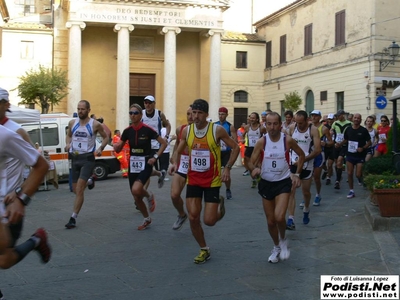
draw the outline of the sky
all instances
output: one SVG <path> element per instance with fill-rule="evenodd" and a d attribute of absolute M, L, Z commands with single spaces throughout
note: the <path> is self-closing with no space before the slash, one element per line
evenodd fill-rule
<path fill-rule="evenodd" d="M 224 13 L 224 29 L 230 31 L 234 31 L 248 33 L 252 33 L 254 32 L 251 24 L 282 8 L 295 1 L 296 0 L 231 0 L 230 8 Z M 251 8 L 253 5 L 253 18 L 251 15 Z"/>

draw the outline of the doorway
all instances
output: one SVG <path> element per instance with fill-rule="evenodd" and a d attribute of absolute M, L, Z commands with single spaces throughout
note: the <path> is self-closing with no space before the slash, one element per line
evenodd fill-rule
<path fill-rule="evenodd" d="M 140 105 L 144 109 L 144 96 L 151 95 L 155 96 L 155 74 L 148 74 L 134 73 L 130 73 L 129 96 L 130 94 L 129 102 L 129 106 L 135 103 Z"/>

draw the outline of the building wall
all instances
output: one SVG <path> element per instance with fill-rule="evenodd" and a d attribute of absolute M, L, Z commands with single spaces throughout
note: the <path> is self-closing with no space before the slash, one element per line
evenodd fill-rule
<path fill-rule="evenodd" d="M 27 71 L 33 70 L 37 70 L 38 66 L 41 65 L 47 68 L 51 68 L 52 64 L 52 31 L 42 28 L 20 29 L 18 28 L 5 26 L 2 31 L 2 47 L 0 59 L 0 71 L 1 87 L 8 90 L 10 94 L 10 99 L 12 104 L 17 105 L 20 100 L 18 97 L 18 91 L 11 91 L 14 89 L 20 84 L 19 77 L 24 76 Z M 24 47 L 24 42 L 31 43 L 31 47 Z M 28 55 L 30 58 L 23 58 L 24 55 Z"/>
<path fill-rule="evenodd" d="M 391 104 L 385 110 L 379 110 L 375 107 L 376 89 L 382 85 L 381 76 L 394 79 L 399 78 L 400 63 L 398 61 L 395 66 L 390 65 L 384 72 L 379 72 L 379 63 L 380 53 L 384 45 L 389 46 L 391 40 L 400 41 L 400 36 L 396 28 L 400 24 L 400 20 L 396 13 L 398 6 L 394 1 L 366 1 L 356 0 L 352 1 L 340 0 L 335 1 L 323 0 L 306 0 L 297 2 L 292 6 L 258 22 L 257 26 L 258 32 L 267 42 L 272 40 L 272 67 L 265 70 L 264 76 L 265 84 L 265 98 L 271 102 L 274 110 L 280 111 L 280 100 L 284 100 L 284 94 L 297 90 L 303 98 L 303 109 L 307 90 L 313 90 L 315 99 L 314 108 L 321 109 L 324 114 L 336 112 L 337 106 L 335 93 L 344 92 L 345 99 L 344 106 L 345 110 L 352 112 L 359 112 L 365 117 L 369 114 L 375 113 L 379 114 L 384 113 L 391 114 Z M 346 11 L 345 45 L 335 46 L 335 14 L 342 10 Z M 313 23 L 313 30 L 312 55 L 304 57 L 304 26 Z M 287 63 L 279 64 L 280 38 L 283 34 L 287 36 Z M 320 102 L 320 91 L 328 91 L 328 101 Z M 391 95 L 392 89 L 388 88 L 386 94 Z"/>
<path fill-rule="evenodd" d="M 248 108 L 248 112 L 250 113 L 254 111 L 261 113 L 266 107 L 264 93 L 262 86 L 265 62 L 265 44 L 261 43 L 239 42 L 223 41 L 221 46 L 222 58 L 221 75 L 222 79 L 221 96 L 221 105 L 227 107 L 229 111 L 228 119 L 233 125 L 234 119 L 233 108 Z M 243 69 L 236 69 L 236 51 L 243 51 L 247 52 L 247 68 Z M 248 92 L 248 103 L 234 103 L 234 93 L 241 90 Z"/>

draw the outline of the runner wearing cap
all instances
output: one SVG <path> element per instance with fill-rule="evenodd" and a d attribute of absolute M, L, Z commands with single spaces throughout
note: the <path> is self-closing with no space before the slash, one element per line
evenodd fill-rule
<path fill-rule="evenodd" d="M 350 121 L 346 119 L 345 115 L 348 114 L 344 110 L 340 109 L 336 115 L 337 119 L 332 125 L 331 132 L 332 130 L 335 137 L 334 142 L 334 155 L 336 174 L 336 181 L 334 187 L 336 189 L 340 189 L 340 183 L 342 175 L 343 166 L 344 158 L 346 154 L 347 144 L 343 143 L 345 130 L 353 124 Z"/>
<path fill-rule="evenodd" d="M 144 98 L 144 105 L 145 109 L 143 109 L 142 114 L 143 115 L 142 119 L 143 123 L 150 127 L 154 130 L 161 136 L 162 123 L 164 123 L 166 130 L 166 134 L 164 138 L 168 143 L 169 136 L 171 131 L 171 126 L 164 113 L 159 110 L 155 108 L 156 101 L 154 96 L 149 95 Z M 156 156 L 157 161 L 155 165 L 155 170 L 153 169 L 151 176 L 158 176 L 158 187 L 160 188 L 163 186 L 165 177 L 168 171 L 160 168 L 158 158 L 156 154 L 160 148 L 160 143 L 156 140 L 152 140 L 152 146 L 151 144 L 152 151 Z M 145 189 L 147 189 L 150 183 L 150 178 L 145 184 Z M 153 200 L 151 199 L 147 199 L 149 203 Z"/>
<path fill-rule="evenodd" d="M 235 127 L 230 123 L 226 121 L 228 114 L 228 109 L 225 107 L 220 107 L 218 113 L 219 117 L 219 121 L 215 123 L 221 126 L 227 131 L 229 136 L 236 142 L 237 142 L 237 136 Z M 221 163 L 222 167 L 225 167 L 230 157 L 231 151 L 232 149 L 225 144 L 221 139 L 220 143 L 221 151 Z M 226 190 L 226 197 L 228 200 L 232 199 L 231 186 L 231 180 L 230 178 L 225 182 Z"/>

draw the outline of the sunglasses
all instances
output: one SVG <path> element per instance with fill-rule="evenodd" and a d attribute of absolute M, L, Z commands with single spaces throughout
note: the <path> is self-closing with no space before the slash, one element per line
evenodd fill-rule
<path fill-rule="evenodd" d="M 381 120 L 381 122 L 390 122 L 387 120 Z"/>
<path fill-rule="evenodd" d="M 144 104 L 153 104 L 155 102 L 149 101 L 144 101 Z"/>
<path fill-rule="evenodd" d="M 129 111 L 129 114 L 132 115 L 138 115 L 141 113 L 138 111 Z"/>

